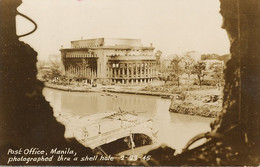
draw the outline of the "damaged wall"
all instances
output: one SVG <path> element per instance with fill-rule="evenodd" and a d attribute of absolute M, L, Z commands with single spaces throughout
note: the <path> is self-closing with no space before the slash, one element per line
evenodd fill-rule
<path fill-rule="evenodd" d="M 211 125 L 212 131 L 204 134 L 200 134 L 192 139 L 190 143 L 194 142 L 202 138 L 208 139 L 207 143 L 200 146 L 194 149 L 185 151 L 177 156 L 168 156 L 173 153 L 166 147 L 162 147 L 158 149 L 150 152 L 158 164 L 175 165 L 259 165 L 260 161 L 260 134 L 259 116 L 260 108 L 260 50 L 260 0 L 220 0 L 221 4 L 221 8 L 220 12 L 223 17 L 223 28 L 225 29 L 230 40 L 230 48 L 231 58 L 227 63 L 225 73 L 225 80 L 223 104 L 223 110 L 219 117 Z"/>
<path fill-rule="evenodd" d="M 37 72 L 36 66 L 37 58 L 37 53 L 27 44 L 18 40 L 16 33 L 15 17 L 17 14 L 16 8 L 21 4 L 21 0 L 2 0 L 0 3 L 1 7 L 0 11 L 1 17 L 1 25 L 0 30 L 1 34 L 0 77 L 0 140 L 0 164 L 6 164 L 7 160 L 7 150 L 10 148 L 27 148 L 36 147 L 44 149 L 57 148 L 64 149 L 69 147 L 85 155 L 92 155 L 92 151 L 84 147 L 73 139 L 70 141 L 65 140 L 64 135 L 64 126 L 57 122 L 53 115 L 52 109 L 42 94 L 43 84 L 36 78 Z M 49 164 L 56 165 L 63 164 L 59 162 L 53 162 L 51 163 L 45 163 L 45 165 Z M 71 163 L 65 163 L 62 165 L 67 165 Z M 18 165 L 19 163 L 12 163 Z M 36 163 L 35 164 L 40 165 L 40 163 Z"/>

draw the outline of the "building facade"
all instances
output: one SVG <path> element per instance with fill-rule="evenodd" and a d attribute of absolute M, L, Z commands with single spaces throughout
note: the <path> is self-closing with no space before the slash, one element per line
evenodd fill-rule
<path fill-rule="evenodd" d="M 99 38 L 95 39 L 91 39 L 83 40 L 71 41 L 71 48 L 65 48 L 60 49 L 61 53 L 61 57 L 63 68 L 63 73 L 68 76 L 84 78 L 90 81 L 95 80 L 99 82 L 128 84 L 139 83 L 144 83 L 151 82 L 156 76 L 156 58 L 154 54 L 154 47 L 151 46 L 147 47 L 143 46 L 140 39 L 125 39 L 103 38 Z"/>

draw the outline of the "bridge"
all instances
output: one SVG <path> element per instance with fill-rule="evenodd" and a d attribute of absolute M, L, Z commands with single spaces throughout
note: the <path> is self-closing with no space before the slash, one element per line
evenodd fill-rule
<path fill-rule="evenodd" d="M 157 131 L 152 126 L 152 120 L 144 117 L 139 116 L 135 113 L 129 112 L 119 111 L 121 112 L 104 113 L 96 114 L 80 118 L 72 123 L 70 126 L 74 136 L 80 143 L 87 147 L 93 149 L 105 144 L 110 143 L 117 140 L 128 136 L 132 139 L 132 134 L 143 134 L 147 136 L 154 142 L 156 142 L 156 137 Z"/>

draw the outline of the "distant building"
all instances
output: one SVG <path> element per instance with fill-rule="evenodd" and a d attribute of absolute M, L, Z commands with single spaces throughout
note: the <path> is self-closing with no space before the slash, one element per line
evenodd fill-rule
<path fill-rule="evenodd" d="M 218 66 L 223 68 L 224 66 L 224 61 L 216 60 L 203 60 L 200 62 L 204 62 L 206 65 L 206 70 L 210 69 L 215 66 Z"/>
<path fill-rule="evenodd" d="M 120 83 L 124 84 L 133 83 L 142 83 L 151 82 L 156 76 L 156 58 L 153 52 L 155 48 L 151 46 L 147 47 L 143 46 L 140 39 L 125 39 L 103 38 L 98 38 L 96 39 L 91 39 L 83 40 L 71 41 L 71 48 L 65 48 L 60 49 L 61 53 L 61 58 L 63 66 L 63 74 L 72 76 L 84 78 L 88 80 L 96 80 L 100 82 L 109 82 Z"/>

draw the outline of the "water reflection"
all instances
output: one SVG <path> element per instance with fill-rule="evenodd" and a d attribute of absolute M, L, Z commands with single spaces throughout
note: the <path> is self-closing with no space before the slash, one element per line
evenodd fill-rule
<path fill-rule="evenodd" d="M 168 111 L 170 104 L 170 100 L 166 99 L 162 99 L 158 97 L 138 95 L 120 94 L 113 94 L 114 96 L 108 96 L 101 93 L 93 93 L 71 92 L 62 91 L 46 88 L 42 91 L 47 101 L 49 101 L 54 110 L 54 114 L 59 121 L 59 117 L 65 115 L 70 115 L 73 117 L 77 117 L 88 116 L 99 113 L 119 111 L 119 107 L 120 108 L 125 111 L 136 111 L 139 115 L 148 117 L 153 118 L 154 122 L 153 126 L 158 129 L 158 140 L 160 144 L 164 143 L 176 149 L 179 151 L 183 148 L 190 138 L 199 133 L 205 132 L 210 130 L 209 123 L 214 119 L 171 113 Z"/>

